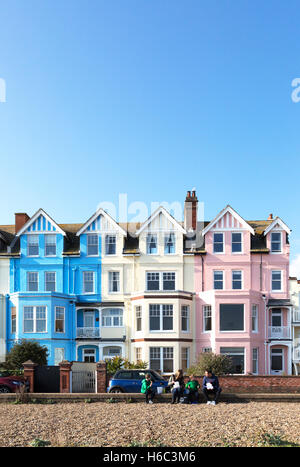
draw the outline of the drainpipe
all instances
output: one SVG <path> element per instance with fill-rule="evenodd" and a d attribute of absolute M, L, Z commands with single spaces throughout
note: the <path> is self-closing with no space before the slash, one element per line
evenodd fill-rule
<path fill-rule="evenodd" d="M 204 290 L 204 260 L 203 255 L 201 255 L 202 269 L 202 293 Z"/>
<path fill-rule="evenodd" d="M 267 311 L 266 300 L 266 296 L 264 293 L 262 296 L 264 302 L 265 320 L 265 339 L 264 343 L 265 347 L 265 374 L 268 374 L 267 363 L 267 345 L 268 341 L 267 334 Z"/>

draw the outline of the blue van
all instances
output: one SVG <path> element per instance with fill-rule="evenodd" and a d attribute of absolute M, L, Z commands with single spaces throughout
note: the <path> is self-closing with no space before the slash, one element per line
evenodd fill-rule
<path fill-rule="evenodd" d="M 141 392 L 141 388 L 142 380 L 145 379 L 145 375 L 149 373 L 153 382 L 152 388 L 157 392 L 156 388 L 160 387 L 163 388 L 163 392 L 169 392 L 168 381 L 165 380 L 160 374 L 153 370 L 118 370 L 113 377 L 109 382 L 109 387 L 107 388 L 107 392 L 112 393 L 137 393 Z"/>

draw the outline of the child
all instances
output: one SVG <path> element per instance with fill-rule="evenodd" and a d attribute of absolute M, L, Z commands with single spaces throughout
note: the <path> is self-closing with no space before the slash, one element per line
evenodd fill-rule
<path fill-rule="evenodd" d="M 146 403 L 153 404 L 153 399 L 155 394 L 151 387 L 152 387 L 152 383 L 151 376 L 148 372 L 145 376 L 145 379 L 142 381 L 141 392 L 145 394 L 146 398 Z M 149 399 L 150 396 L 150 401 Z"/>
<path fill-rule="evenodd" d="M 200 386 L 199 382 L 195 379 L 194 375 L 192 375 L 191 374 L 190 379 L 186 385 L 186 389 L 190 390 L 189 391 L 189 401 L 190 403 L 194 402 L 194 401 L 198 403 L 199 399 L 199 394 L 198 390 Z"/>

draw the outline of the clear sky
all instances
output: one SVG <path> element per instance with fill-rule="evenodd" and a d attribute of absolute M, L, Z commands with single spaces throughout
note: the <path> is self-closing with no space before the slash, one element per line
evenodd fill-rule
<path fill-rule="evenodd" d="M 196 188 L 199 200 L 205 203 L 205 219 L 212 219 L 228 203 L 247 220 L 267 218 L 270 213 L 280 216 L 291 228 L 291 254 L 294 261 L 300 253 L 300 219 L 298 205 L 300 186 L 300 104 L 292 100 L 292 81 L 300 75 L 300 13 L 298 1 L 270 0 L 87 0 L 11 0 L 0 5 L 0 79 L 6 83 L 6 100 L 0 103 L 1 208 L 0 224 L 14 223 L 14 212 L 27 212 L 31 216 L 40 206 L 59 223 L 82 222 L 89 218 L 102 200 L 117 203 L 119 193 L 127 193 L 128 202 L 183 202 L 187 190 Z"/>

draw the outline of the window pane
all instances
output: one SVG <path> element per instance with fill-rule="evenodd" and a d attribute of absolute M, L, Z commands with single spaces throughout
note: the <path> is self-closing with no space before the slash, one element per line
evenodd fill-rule
<path fill-rule="evenodd" d="M 109 272 L 109 291 L 112 292 L 119 292 L 119 272 L 115 271 L 111 271 L 113 272 Z"/>
<path fill-rule="evenodd" d="M 93 293 L 94 291 L 94 272 L 84 272 L 83 274 L 84 288 L 84 292 L 87 293 Z"/>
<path fill-rule="evenodd" d="M 37 235 L 28 235 L 27 237 L 28 249 L 27 254 L 30 256 L 38 256 L 39 254 L 39 236 Z"/>
<path fill-rule="evenodd" d="M 213 239 L 213 251 L 216 253 L 223 252 L 223 235 L 224 234 L 220 233 L 221 234 L 215 233 Z"/>
<path fill-rule="evenodd" d="M 116 253 L 116 236 L 112 235 L 107 235 L 106 238 L 106 255 L 115 255 Z"/>
<path fill-rule="evenodd" d="M 214 289 L 218 290 L 219 289 L 223 290 L 223 271 L 214 271 Z"/>
<path fill-rule="evenodd" d="M 150 330 L 153 331 L 159 331 L 160 329 L 160 305 L 150 304 L 149 309 L 149 313 L 150 321 L 149 326 L 150 324 Z"/>
<path fill-rule="evenodd" d="M 175 252 L 175 236 L 172 232 L 171 234 L 165 236 L 165 254 L 174 254 Z"/>
<path fill-rule="evenodd" d="M 148 234 L 147 237 L 147 253 L 150 254 L 156 254 L 157 252 L 157 236 L 152 234 Z"/>
<path fill-rule="evenodd" d="M 165 272 L 167 273 L 163 273 L 163 290 L 175 290 L 175 273 L 171 272 Z"/>
<path fill-rule="evenodd" d="M 277 233 L 273 232 L 272 234 L 271 232 L 271 251 L 274 252 L 280 252 L 281 250 L 281 233 Z"/>
<path fill-rule="evenodd" d="M 162 306 L 163 320 L 163 330 L 173 330 L 173 305 L 164 305 Z"/>
<path fill-rule="evenodd" d="M 242 250 L 242 234 L 240 233 L 232 233 L 232 252 L 234 253 L 243 251 Z"/>
<path fill-rule="evenodd" d="M 147 290 L 150 291 L 155 290 L 159 290 L 160 285 L 159 284 L 159 273 L 154 273 L 150 272 L 152 273 L 147 273 Z"/>
<path fill-rule="evenodd" d="M 240 271 L 232 271 L 232 288 L 235 289 L 242 289 L 242 272 Z"/>
<path fill-rule="evenodd" d="M 45 235 L 45 256 L 55 256 L 56 254 L 56 235 Z"/>
<path fill-rule="evenodd" d="M 27 283 L 28 291 L 38 291 L 38 273 L 36 272 L 28 272 L 27 275 Z"/>
<path fill-rule="evenodd" d="M 87 255 L 96 256 L 98 255 L 98 235 L 87 235 Z"/>
<path fill-rule="evenodd" d="M 163 350 L 163 372 L 168 373 L 174 372 L 173 371 L 173 348 L 171 347 L 168 348 L 164 347 Z"/>
<path fill-rule="evenodd" d="M 55 272 L 46 272 L 45 275 L 45 289 L 46 291 L 55 292 L 56 286 L 56 276 Z"/>

